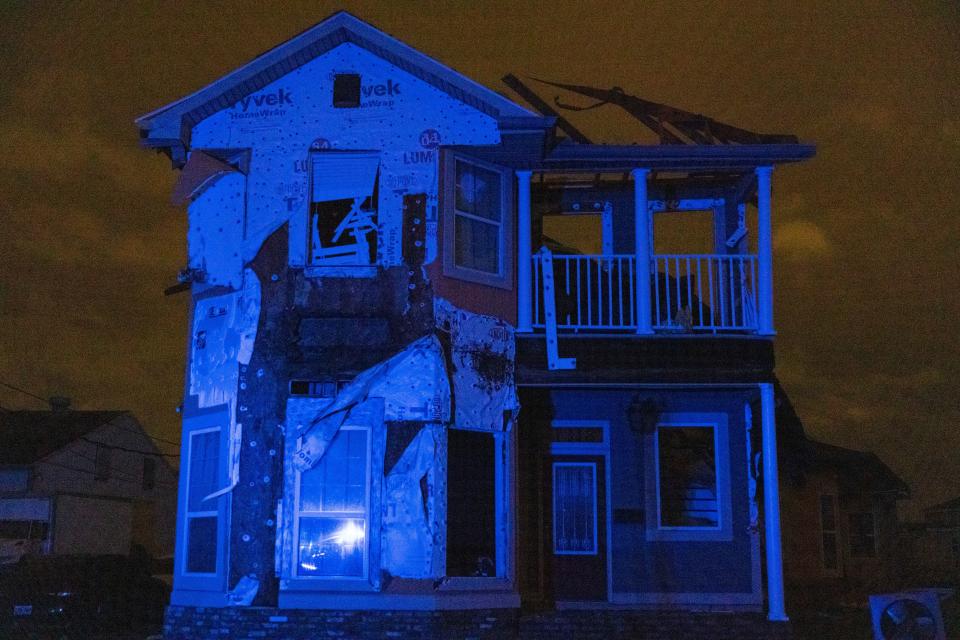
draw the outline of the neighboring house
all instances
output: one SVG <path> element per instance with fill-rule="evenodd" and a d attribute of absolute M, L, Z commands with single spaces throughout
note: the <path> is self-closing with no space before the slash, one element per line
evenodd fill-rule
<path fill-rule="evenodd" d="M 128 554 L 133 545 L 141 545 L 153 555 L 168 555 L 172 550 L 176 497 L 176 474 L 135 417 L 126 411 L 82 411 L 70 409 L 66 398 L 54 398 L 51 411 L 0 411 L 0 557 L 1 562 L 13 562 L 26 553 L 83 554 Z"/>
<path fill-rule="evenodd" d="M 595 144 L 512 75 L 504 80 L 540 114 L 472 81 L 347 13 L 339 13 L 194 93 L 137 119 L 143 145 L 167 153 L 181 172 L 174 199 L 188 204 L 188 265 L 180 277 L 192 296 L 172 616 L 199 635 L 261 619 L 266 624 L 293 624 L 283 611 L 311 612 L 308 624 L 344 625 L 354 610 L 375 630 L 392 621 L 377 611 L 443 611 L 416 624 L 452 619 L 501 629 L 524 607 L 604 609 L 614 617 L 649 608 L 766 611 L 771 621 L 785 621 L 781 565 L 774 396 L 771 173 L 774 166 L 809 159 L 815 150 L 790 136 L 758 134 L 615 91 L 557 84 L 567 99 L 620 107 L 649 129 L 642 144 Z M 220 621 L 216 607 L 246 607 Z"/>
<path fill-rule="evenodd" d="M 792 603 L 796 605 L 836 602 L 839 597 L 854 598 L 863 603 L 865 594 L 903 586 L 905 553 L 898 543 L 902 532 L 897 512 L 897 502 L 910 496 L 909 486 L 873 453 L 844 448 L 809 439 L 781 448 L 781 487 L 784 566 Z"/>
<path fill-rule="evenodd" d="M 908 523 L 903 541 L 915 572 L 923 577 L 929 586 L 960 586 L 960 496 L 924 509 L 922 522 Z"/>

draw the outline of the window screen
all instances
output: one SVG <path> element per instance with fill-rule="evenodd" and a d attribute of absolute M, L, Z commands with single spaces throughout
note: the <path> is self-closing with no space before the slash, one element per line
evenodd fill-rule
<path fill-rule="evenodd" d="M 671 426 L 659 425 L 657 432 L 657 468 L 659 511 L 659 526 L 666 527 L 716 528 L 720 527 L 715 437 L 715 428 L 711 426 Z"/>

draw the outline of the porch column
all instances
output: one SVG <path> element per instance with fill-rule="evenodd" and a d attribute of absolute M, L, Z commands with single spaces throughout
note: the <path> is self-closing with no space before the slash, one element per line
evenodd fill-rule
<path fill-rule="evenodd" d="M 650 300 L 651 292 L 650 288 L 651 270 L 650 231 L 648 222 L 647 187 L 647 177 L 650 169 L 638 168 L 631 171 L 634 181 L 635 205 L 634 209 L 635 225 L 635 289 L 637 334 L 649 335 L 653 333 L 651 307 Z"/>
<path fill-rule="evenodd" d="M 521 170 L 516 172 L 518 188 L 517 192 L 518 196 L 517 269 L 517 302 L 518 306 L 517 327 L 518 332 L 532 332 L 532 302 L 533 298 L 532 285 L 531 208 L 530 195 L 531 171 Z"/>
<path fill-rule="evenodd" d="M 764 493 L 764 520 L 766 555 L 768 610 L 768 619 L 772 621 L 787 621 L 784 598 L 784 593 L 779 495 L 774 388 L 772 383 L 760 383 L 762 434 L 763 489 Z"/>
<path fill-rule="evenodd" d="M 757 180 L 758 212 L 758 275 L 759 281 L 757 285 L 758 334 L 771 336 L 775 334 L 773 319 L 773 268 L 771 209 L 771 178 L 772 166 L 762 166 L 755 169 Z"/>

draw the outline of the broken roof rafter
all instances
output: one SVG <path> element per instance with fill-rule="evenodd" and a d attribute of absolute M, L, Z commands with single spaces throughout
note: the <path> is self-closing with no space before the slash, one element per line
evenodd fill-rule
<path fill-rule="evenodd" d="M 603 89 L 587 86 L 561 83 L 535 78 L 530 78 L 537 82 L 594 99 L 594 104 L 579 106 L 563 102 L 558 95 L 553 101 L 558 108 L 570 111 L 585 111 L 610 104 L 619 107 L 636 119 L 659 137 L 661 144 L 714 145 L 745 144 L 795 144 L 799 141 L 795 136 L 783 134 L 764 134 L 751 131 L 721 122 L 707 116 L 683 110 L 667 105 L 646 100 L 626 93 L 622 88 L 615 86 L 609 89 Z M 534 93 L 538 101 L 544 102 Z"/>

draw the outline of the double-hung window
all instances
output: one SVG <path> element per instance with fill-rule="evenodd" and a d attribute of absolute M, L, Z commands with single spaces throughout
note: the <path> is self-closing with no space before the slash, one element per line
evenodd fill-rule
<path fill-rule="evenodd" d="M 368 427 L 343 426 L 315 467 L 298 474 L 296 490 L 295 525 L 296 553 L 294 575 L 300 578 L 366 579 L 369 571 L 370 487 L 371 435 Z"/>
<path fill-rule="evenodd" d="M 837 513 L 836 496 L 827 494 L 821 494 L 820 499 L 821 537 L 823 564 L 825 569 L 835 572 L 839 567 L 839 554 L 837 534 Z"/>
<path fill-rule="evenodd" d="M 495 166 L 451 156 L 445 165 L 447 175 L 447 215 L 444 221 L 444 274 L 458 278 L 505 288 L 512 288 L 511 180 L 509 174 Z"/>
<path fill-rule="evenodd" d="M 221 430 L 219 426 L 190 432 L 188 443 L 187 479 L 185 519 L 185 548 L 183 573 L 198 575 L 216 575 L 219 538 L 218 532 L 219 516 L 218 499 L 208 497 L 219 489 L 220 452 Z"/>
<path fill-rule="evenodd" d="M 872 511 L 849 513 L 849 540 L 851 557 L 858 558 L 875 558 L 877 554 L 875 517 Z"/>

